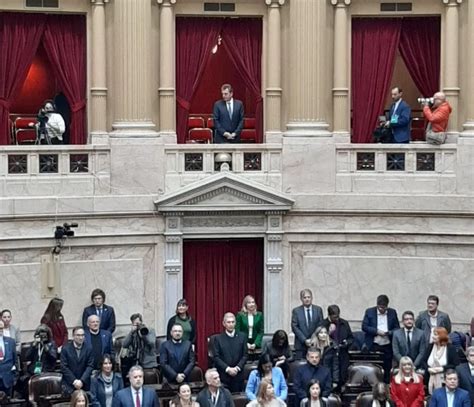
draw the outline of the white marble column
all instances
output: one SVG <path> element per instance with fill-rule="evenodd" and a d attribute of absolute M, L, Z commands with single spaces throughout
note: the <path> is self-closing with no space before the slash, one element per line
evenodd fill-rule
<path fill-rule="evenodd" d="M 152 90 L 150 86 L 150 72 L 151 68 L 150 49 L 152 4 L 151 0 L 114 0 L 114 59 L 114 121 L 112 126 L 116 134 L 147 135 L 153 135 L 155 126 L 150 117 L 150 103 Z"/>
<path fill-rule="evenodd" d="M 333 86 L 332 92 L 333 94 L 333 131 L 334 135 L 340 138 L 341 136 L 347 138 L 346 142 L 350 142 L 350 131 L 349 84 L 348 71 L 349 67 L 348 60 L 350 60 L 348 31 L 349 27 L 348 14 L 348 7 L 351 3 L 351 0 L 331 0 L 331 3 L 334 7 L 334 63 Z"/>
<path fill-rule="evenodd" d="M 332 101 L 330 95 L 330 83 L 331 77 L 328 73 L 333 67 L 328 62 L 332 55 L 332 46 L 327 27 L 327 18 L 332 18 L 332 9 L 327 1 L 303 0 L 291 1 L 290 10 L 290 41 L 289 45 L 290 71 L 290 87 L 289 120 L 285 136 L 321 136 L 326 137 L 330 136 L 328 123 L 329 107 Z"/>
<path fill-rule="evenodd" d="M 90 111 L 91 131 L 91 136 L 102 135 L 107 133 L 107 91 L 106 68 L 106 45 L 105 22 L 105 5 L 110 0 L 91 0 L 92 6 L 91 20 L 92 24 L 91 55 L 91 107 Z"/>
<path fill-rule="evenodd" d="M 266 96 L 265 105 L 265 117 L 266 133 L 269 138 L 274 134 L 281 134 L 281 99 L 282 95 L 281 80 L 281 24 L 280 7 L 285 4 L 285 0 L 264 0 L 268 8 L 268 27 L 267 36 L 268 40 L 267 49 L 267 86 L 265 92 Z"/>
<path fill-rule="evenodd" d="M 174 4 L 176 4 L 176 0 L 157 0 L 161 6 L 160 13 L 160 83 L 159 92 L 160 114 L 160 132 L 176 132 L 176 111 L 175 88 L 175 23 Z"/>
<path fill-rule="evenodd" d="M 443 92 L 446 94 L 447 98 L 453 109 L 450 118 L 448 128 L 448 132 L 458 132 L 458 105 L 460 89 L 459 86 L 459 45 L 459 6 L 463 0 L 442 0 L 446 7 L 445 12 L 444 60 L 443 63 L 444 69 Z"/>

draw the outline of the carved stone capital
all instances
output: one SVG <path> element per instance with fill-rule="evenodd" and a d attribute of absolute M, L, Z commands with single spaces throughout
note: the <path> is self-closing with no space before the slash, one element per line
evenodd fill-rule
<path fill-rule="evenodd" d="M 279 7 L 284 5 L 286 0 L 265 0 L 265 4 L 270 7 Z"/>
<path fill-rule="evenodd" d="M 157 3 L 160 5 L 167 6 L 171 6 L 175 4 L 176 4 L 177 0 L 157 0 Z"/>
<path fill-rule="evenodd" d="M 92 4 L 97 6 L 106 5 L 104 4 L 109 3 L 110 0 L 90 0 Z"/>
<path fill-rule="evenodd" d="M 331 0 L 331 4 L 336 7 L 346 7 L 350 5 L 352 0 Z"/>
<path fill-rule="evenodd" d="M 443 4 L 445 4 L 447 6 L 456 6 L 460 5 L 463 1 L 464 0 L 442 0 Z"/>

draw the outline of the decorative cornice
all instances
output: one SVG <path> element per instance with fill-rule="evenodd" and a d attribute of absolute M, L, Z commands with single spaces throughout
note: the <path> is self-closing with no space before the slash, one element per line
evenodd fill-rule
<path fill-rule="evenodd" d="M 442 0 L 443 4 L 445 4 L 447 6 L 457 6 L 461 4 L 463 0 Z"/>
<path fill-rule="evenodd" d="M 286 0 L 265 0 L 265 4 L 268 6 L 273 7 L 283 6 L 284 5 Z"/>
<path fill-rule="evenodd" d="M 342 7 L 349 6 L 351 4 L 351 0 L 331 0 L 331 4 L 336 7 Z"/>

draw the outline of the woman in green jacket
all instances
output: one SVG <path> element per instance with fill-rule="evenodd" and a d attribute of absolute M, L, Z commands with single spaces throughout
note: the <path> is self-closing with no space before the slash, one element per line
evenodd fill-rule
<path fill-rule="evenodd" d="M 264 332 L 264 321 L 262 312 L 257 311 L 257 305 L 254 297 L 248 295 L 243 299 L 242 310 L 237 314 L 236 323 L 236 331 L 244 333 L 247 337 L 247 345 L 249 351 L 254 351 L 257 349 L 261 349 L 262 345 L 262 339 Z"/>

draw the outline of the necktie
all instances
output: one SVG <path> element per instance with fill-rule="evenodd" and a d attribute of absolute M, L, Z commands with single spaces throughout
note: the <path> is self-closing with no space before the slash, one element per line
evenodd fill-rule
<path fill-rule="evenodd" d="M 215 405 L 216 403 L 216 395 L 214 394 L 213 393 L 211 397 L 212 401 L 212 404 Z"/>
<path fill-rule="evenodd" d="M 307 311 L 307 324 L 308 328 L 310 327 L 311 323 L 311 315 L 309 307 L 306 311 Z"/>
<path fill-rule="evenodd" d="M 139 407 L 141 406 L 140 402 L 139 393 L 137 390 L 136 393 L 135 407 Z"/>
<path fill-rule="evenodd" d="M 0 359 L 3 359 L 4 355 L 3 348 L 0 344 Z"/>
<path fill-rule="evenodd" d="M 411 350 L 411 331 L 409 331 L 411 330 L 407 331 L 407 344 L 408 352 L 412 351 Z"/>
<path fill-rule="evenodd" d="M 227 108 L 230 118 L 232 118 L 232 111 L 231 102 L 227 102 Z"/>

